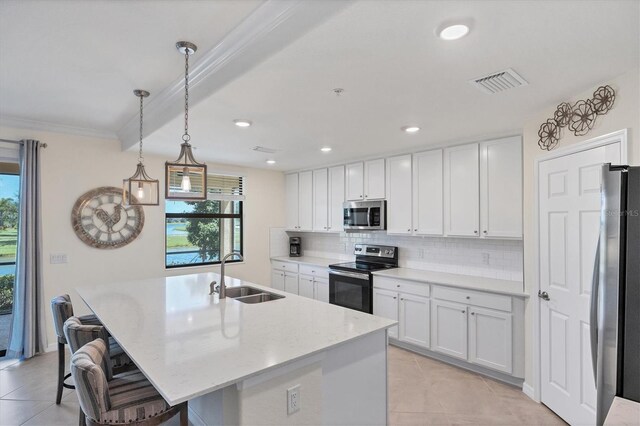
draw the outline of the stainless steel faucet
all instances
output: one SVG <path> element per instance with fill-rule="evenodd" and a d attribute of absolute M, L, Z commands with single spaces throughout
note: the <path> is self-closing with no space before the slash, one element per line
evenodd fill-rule
<path fill-rule="evenodd" d="M 227 259 L 235 255 L 240 261 L 244 260 L 242 254 L 235 252 L 231 252 L 224 256 L 221 261 L 221 270 L 220 275 L 221 275 L 219 287 L 219 298 L 221 299 L 226 298 L 225 273 L 225 264 Z M 215 282 L 212 282 L 210 286 L 210 291 L 215 283 Z M 213 290 L 209 293 L 212 294 Z"/>

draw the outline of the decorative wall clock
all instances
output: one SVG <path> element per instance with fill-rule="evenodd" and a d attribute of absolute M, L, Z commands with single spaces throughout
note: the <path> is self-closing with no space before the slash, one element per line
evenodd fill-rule
<path fill-rule="evenodd" d="M 144 212 L 142 207 L 138 205 L 124 205 L 121 188 L 111 187 L 100 187 L 87 192 L 78 198 L 73 207 L 71 219 L 73 228 L 77 236 L 85 243 L 90 246 L 101 249 L 112 249 L 121 247 L 130 243 L 139 235 L 144 225 Z"/>

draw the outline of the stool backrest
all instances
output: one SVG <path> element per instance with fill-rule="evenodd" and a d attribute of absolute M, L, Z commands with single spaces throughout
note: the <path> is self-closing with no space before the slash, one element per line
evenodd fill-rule
<path fill-rule="evenodd" d="M 64 333 L 64 324 L 66 320 L 74 315 L 73 308 L 69 294 L 65 294 L 53 298 L 51 301 L 51 306 L 53 317 L 54 326 L 59 342 L 67 344 Z"/>
<path fill-rule="evenodd" d="M 101 339 L 106 342 L 109 342 L 108 334 L 104 326 L 98 325 L 86 325 L 82 323 L 78 317 L 73 316 L 66 320 L 63 327 L 66 340 L 69 345 L 72 355 L 85 345 L 97 339 Z M 105 373 L 109 381 L 112 377 L 111 362 L 108 356 L 107 357 L 108 361 L 105 367 Z"/>
<path fill-rule="evenodd" d="M 107 377 L 104 366 L 108 364 L 108 347 L 104 340 L 97 339 L 88 343 L 76 351 L 71 358 L 71 373 L 75 382 L 75 386 L 81 408 L 86 416 L 97 422 L 101 419 L 103 414 L 107 412 L 111 407 Z"/>

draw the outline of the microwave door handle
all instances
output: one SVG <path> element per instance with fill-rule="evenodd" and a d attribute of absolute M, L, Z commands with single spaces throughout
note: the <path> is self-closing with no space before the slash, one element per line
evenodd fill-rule
<path fill-rule="evenodd" d="M 372 220 L 373 210 L 372 208 L 368 208 L 367 221 L 367 226 L 370 227 L 371 227 Z"/>
<path fill-rule="evenodd" d="M 593 272 L 591 291 L 590 318 L 590 334 L 591 348 L 592 364 L 595 382 L 597 387 L 598 378 L 597 380 L 597 365 L 598 343 L 598 313 L 599 293 L 600 279 L 599 275 L 600 271 L 600 238 L 599 236 L 595 257 Z"/>

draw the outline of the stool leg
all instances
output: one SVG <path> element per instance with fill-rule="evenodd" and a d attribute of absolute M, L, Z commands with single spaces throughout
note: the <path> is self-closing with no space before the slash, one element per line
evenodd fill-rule
<path fill-rule="evenodd" d="M 65 351 L 64 344 L 58 341 L 58 381 L 56 403 L 58 406 L 61 402 L 64 382 L 65 362 Z"/>
<path fill-rule="evenodd" d="M 79 426 L 86 426 L 86 418 L 84 413 L 81 407 L 79 410 Z"/>

